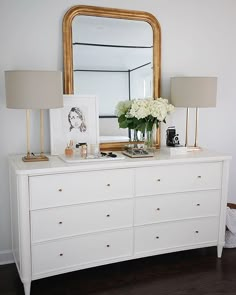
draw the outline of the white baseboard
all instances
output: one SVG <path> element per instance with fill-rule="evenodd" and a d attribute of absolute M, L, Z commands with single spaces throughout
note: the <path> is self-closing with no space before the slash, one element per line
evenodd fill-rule
<path fill-rule="evenodd" d="M 14 260 L 13 255 L 11 250 L 7 250 L 5 251 L 0 251 L 0 265 L 8 264 L 13 263 L 14 263 Z"/>

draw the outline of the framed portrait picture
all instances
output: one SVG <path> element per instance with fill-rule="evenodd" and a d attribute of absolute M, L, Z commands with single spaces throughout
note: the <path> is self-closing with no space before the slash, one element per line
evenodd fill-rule
<path fill-rule="evenodd" d="M 64 107 L 57 109 L 50 109 L 50 137 L 51 155 L 57 155 L 64 154 L 64 151 L 67 145 L 73 140 L 74 145 L 78 143 L 97 144 L 99 143 L 98 108 L 98 104 L 96 96 L 72 95 L 64 95 Z"/>

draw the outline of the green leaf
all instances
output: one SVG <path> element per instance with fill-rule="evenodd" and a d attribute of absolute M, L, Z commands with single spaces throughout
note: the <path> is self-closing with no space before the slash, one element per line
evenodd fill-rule
<path fill-rule="evenodd" d="M 119 122 L 119 127 L 122 128 L 128 128 L 128 125 L 126 119 L 125 121 Z"/>
<path fill-rule="evenodd" d="M 136 126 L 136 130 L 140 130 L 138 131 L 144 132 L 145 130 L 146 124 L 146 120 L 144 119 L 140 119 L 138 120 L 137 118 L 135 122 Z"/>
<path fill-rule="evenodd" d="M 118 117 L 118 121 L 119 123 L 125 121 L 127 119 L 124 114 Z"/>
<path fill-rule="evenodd" d="M 148 122 L 147 125 L 147 131 L 152 131 L 154 123 L 152 120 Z"/>

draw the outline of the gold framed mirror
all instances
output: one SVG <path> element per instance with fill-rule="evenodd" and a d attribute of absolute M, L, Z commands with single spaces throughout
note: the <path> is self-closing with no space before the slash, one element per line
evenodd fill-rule
<path fill-rule="evenodd" d="M 75 6 L 69 9 L 66 13 L 63 20 L 63 34 L 64 66 L 64 94 L 75 94 L 75 87 L 80 87 L 79 85 L 75 85 L 74 72 L 77 71 L 74 67 L 74 59 L 85 59 L 80 55 L 75 57 L 75 53 L 73 51 L 73 45 L 78 44 L 74 39 L 73 34 L 73 21 L 75 22 L 76 17 L 80 16 L 89 18 L 85 21 L 91 25 L 95 19 L 101 21 L 96 25 L 97 29 L 102 30 L 101 20 L 108 20 L 107 26 L 113 25 L 115 20 L 122 22 L 125 26 L 129 23 L 125 21 L 131 21 L 140 26 L 141 22 L 147 25 L 151 28 L 152 43 L 149 48 L 152 48 L 151 61 L 149 63 L 152 70 L 151 75 L 151 80 L 150 95 L 157 99 L 160 95 L 160 84 L 161 66 L 160 62 L 161 58 L 161 33 L 160 26 L 156 18 L 151 14 L 147 12 L 99 7 L 81 5 Z M 120 141 L 112 142 L 107 141 L 99 144 L 102 150 L 121 150 L 128 141 Z M 160 127 L 156 133 L 156 147 L 160 147 Z M 133 34 L 134 36 L 143 35 L 149 35 L 141 32 L 137 34 Z M 101 116 L 101 118 L 113 118 L 116 116 Z M 128 48 L 133 48 L 136 46 L 121 46 Z M 82 45 L 90 45 L 92 44 L 84 43 Z M 96 42 L 93 45 L 99 46 Z M 97 55 L 97 48 L 94 55 Z M 134 49 L 131 54 L 134 55 Z M 120 46 L 111 46 L 114 47 L 122 47 Z M 86 30 L 84 35 L 87 35 Z M 102 45 L 103 47 L 108 45 Z M 126 58 L 127 60 L 127 53 Z"/>

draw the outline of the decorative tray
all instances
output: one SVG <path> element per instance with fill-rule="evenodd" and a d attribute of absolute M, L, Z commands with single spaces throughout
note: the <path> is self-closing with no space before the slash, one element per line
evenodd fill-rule
<path fill-rule="evenodd" d="M 67 163 L 87 163 L 94 162 L 111 161 L 115 161 L 124 160 L 125 158 L 126 157 L 120 154 L 116 154 L 115 153 L 116 157 L 105 156 L 95 157 L 90 156 L 86 158 L 81 158 L 81 156 L 79 155 L 68 156 L 62 155 L 57 156 L 62 160 Z"/>
<path fill-rule="evenodd" d="M 131 144 L 126 146 L 125 145 L 125 149 L 122 153 L 127 156 L 133 158 L 153 157 L 154 155 L 154 150 L 150 150 L 145 148 L 144 145 L 135 144 Z"/>

